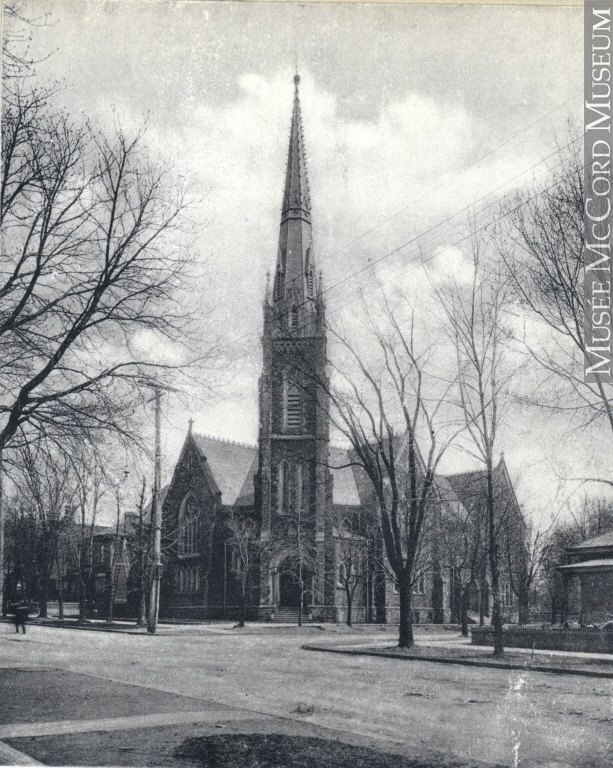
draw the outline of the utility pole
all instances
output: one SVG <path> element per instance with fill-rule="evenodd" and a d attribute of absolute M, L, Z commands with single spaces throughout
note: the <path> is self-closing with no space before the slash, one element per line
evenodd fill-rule
<path fill-rule="evenodd" d="M 4 534 L 5 524 L 5 507 L 3 489 L 3 473 L 4 475 L 2 449 L 0 449 L 0 615 L 5 615 L 5 570 L 5 538 Z"/>
<path fill-rule="evenodd" d="M 147 633 L 155 634 L 157 628 L 159 612 L 161 572 L 162 563 L 161 556 L 162 513 L 161 492 L 161 405 L 162 391 L 161 387 L 154 387 L 155 415 L 155 454 L 152 508 L 153 524 L 152 551 L 152 574 Z"/>

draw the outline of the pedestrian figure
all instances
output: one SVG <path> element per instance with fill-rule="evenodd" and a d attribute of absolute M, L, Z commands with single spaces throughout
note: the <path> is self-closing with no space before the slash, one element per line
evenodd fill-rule
<path fill-rule="evenodd" d="M 28 607 L 24 600 L 13 605 L 15 629 L 16 627 L 16 633 L 19 633 L 19 629 L 21 625 L 23 634 L 26 634 L 26 624 L 29 613 Z"/>

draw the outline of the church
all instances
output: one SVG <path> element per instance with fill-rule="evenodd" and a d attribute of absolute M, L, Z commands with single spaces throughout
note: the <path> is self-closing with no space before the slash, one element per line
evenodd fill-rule
<path fill-rule="evenodd" d="M 281 214 L 277 258 L 272 287 L 268 285 L 263 305 L 262 371 L 259 383 L 259 433 L 257 446 L 224 441 L 194 432 L 190 427 L 163 503 L 164 570 L 161 593 L 160 618 L 191 619 L 236 619 L 243 609 L 248 619 L 294 622 L 297 617 L 320 622 L 346 621 L 349 606 L 354 621 L 383 623 L 398 621 L 397 591 L 386 569 L 372 567 L 372 551 L 364 545 L 377 514 L 368 482 L 357 466 L 352 466 L 346 451 L 330 446 L 325 309 L 321 277 L 317 276 L 299 94 L 299 78 L 296 74 L 289 149 Z M 457 621 L 457 596 L 451 570 L 439 562 L 423 574 L 414 587 L 413 619 L 416 623 Z M 446 503 L 462 504 L 449 482 L 445 483 Z"/>

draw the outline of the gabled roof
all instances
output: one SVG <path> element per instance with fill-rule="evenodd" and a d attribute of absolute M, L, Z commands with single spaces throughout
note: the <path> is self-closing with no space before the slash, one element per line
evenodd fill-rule
<path fill-rule="evenodd" d="M 484 486 L 487 481 L 487 473 L 483 468 L 478 470 L 470 471 L 443 476 L 438 476 L 438 479 L 444 479 L 457 495 L 464 505 L 470 504 L 471 500 L 475 500 L 482 498 L 485 490 Z M 499 476 L 505 481 L 507 486 L 515 496 L 513 485 L 507 471 L 506 464 L 502 456 L 499 462 L 494 468 L 494 477 Z M 518 508 L 519 508 L 516 497 L 514 499 Z"/>
<path fill-rule="evenodd" d="M 333 478 L 333 503 L 337 505 L 350 506 L 360 506 L 360 498 L 352 465 L 347 467 L 351 460 L 346 450 L 334 447 L 330 447 L 329 452 L 329 462 Z"/>
<path fill-rule="evenodd" d="M 252 506 L 255 504 L 254 491 L 254 479 L 258 469 L 259 458 L 257 448 L 252 463 L 242 487 L 235 502 L 234 502 L 236 506 Z"/>
<path fill-rule="evenodd" d="M 580 550 L 605 547 L 613 547 L 613 529 L 608 531 L 586 539 L 568 548 L 570 550 Z"/>
<path fill-rule="evenodd" d="M 192 434 L 194 442 L 201 455 L 206 460 L 215 482 L 222 495 L 221 500 L 224 505 L 250 506 L 254 505 L 254 477 L 258 468 L 258 449 L 253 446 L 221 440 L 204 435 Z M 330 468 L 334 479 L 333 504 L 359 507 L 360 499 L 352 466 L 348 466 L 350 460 L 345 450 L 330 447 Z"/>
<path fill-rule="evenodd" d="M 462 502 L 458 493 L 453 484 L 448 477 L 440 475 L 435 475 L 435 485 L 438 492 L 438 495 L 442 502 L 449 508 L 457 510 L 462 508 Z"/>
<path fill-rule="evenodd" d="M 210 470 L 221 495 L 222 505 L 234 505 L 240 497 L 243 505 L 243 497 L 250 495 L 251 501 L 246 503 L 253 503 L 253 473 L 257 467 L 257 447 L 221 440 L 207 436 L 192 433 L 192 438 L 202 457 L 206 459 Z M 251 490 L 248 489 L 249 478 L 251 478 Z"/>

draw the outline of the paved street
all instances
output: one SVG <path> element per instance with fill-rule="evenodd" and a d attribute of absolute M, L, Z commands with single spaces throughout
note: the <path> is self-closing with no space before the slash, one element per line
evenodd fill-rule
<path fill-rule="evenodd" d="M 460 667 L 419 662 L 313 653 L 301 649 L 303 643 L 383 643 L 393 644 L 394 634 L 360 632 L 354 636 L 309 628 L 303 630 L 264 629 L 242 632 L 218 625 L 164 628 L 157 637 L 33 627 L 28 628 L 28 636 L 13 636 L 10 625 L 0 625 L 1 741 L 44 762 L 57 762 L 63 748 L 65 764 L 87 764 L 81 751 L 84 740 L 97 730 L 112 734 L 123 727 L 135 731 L 131 746 L 125 747 L 127 760 L 141 738 L 150 741 L 171 726 L 175 735 L 232 722 L 231 728 L 245 733 L 272 727 L 269 715 L 294 734 L 297 729 L 324 729 L 348 741 L 397 754 L 427 758 L 431 765 L 469 764 L 473 760 L 487 765 L 546 767 L 603 768 L 613 763 L 613 681 L 530 672 Z M 97 740 L 98 759 L 88 764 L 142 764 L 137 762 L 113 761 L 100 740 Z M 54 669 L 56 677 L 37 687 L 36 668 Z M 20 668 L 30 676 L 27 686 L 11 678 Z M 106 689 L 109 681 L 130 685 L 124 693 Z M 61 699 L 63 687 L 71 688 L 70 705 Z M 36 718 L 31 715 L 35 694 L 39 699 Z M 80 673 L 65 678 L 57 671 Z M 137 728 L 149 729 L 149 740 Z"/>

